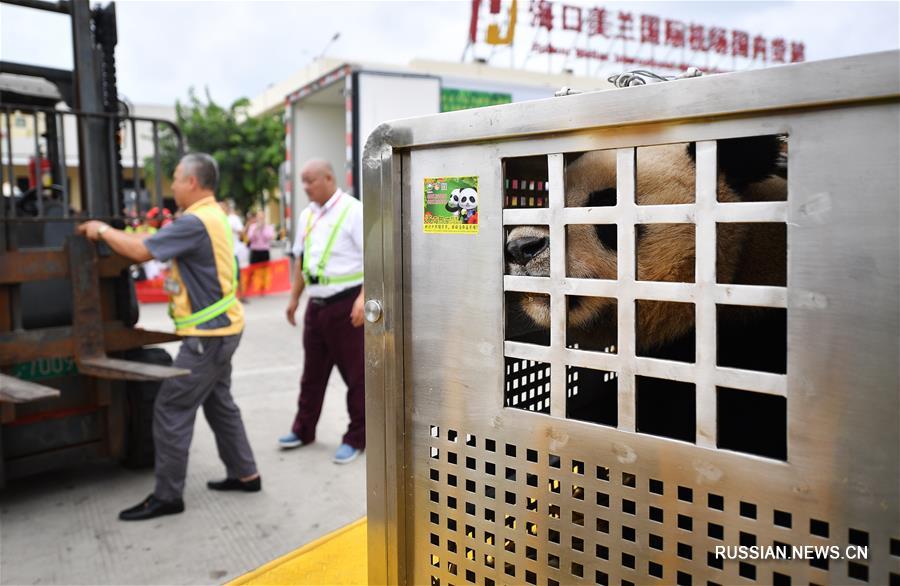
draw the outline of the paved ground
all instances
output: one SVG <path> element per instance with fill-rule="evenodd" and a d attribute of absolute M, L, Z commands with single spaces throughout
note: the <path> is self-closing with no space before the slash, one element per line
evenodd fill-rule
<path fill-rule="evenodd" d="M 342 467 L 330 461 L 348 421 L 345 406 L 345 385 L 335 370 L 329 387 L 315 445 L 285 452 L 278 450 L 275 438 L 287 431 L 293 418 L 302 353 L 299 328 L 291 328 L 282 316 L 287 294 L 252 299 L 246 307 L 247 329 L 234 361 L 233 386 L 263 478 L 263 492 L 254 494 L 219 494 L 206 490 L 205 481 L 224 476 L 209 426 L 201 415 L 196 425 L 185 496 L 186 513 L 139 523 L 118 522 L 117 512 L 140 501 L 153 490 L 152 471 L 129 471 L 112 464 L 98 464 L 12 482 L 0 495 L 0 584 L 221 584 L 365 515 L 365 457 Z M 171 329 L 162 304 L 142 307 L 141 326 L 154 329 Z"/>

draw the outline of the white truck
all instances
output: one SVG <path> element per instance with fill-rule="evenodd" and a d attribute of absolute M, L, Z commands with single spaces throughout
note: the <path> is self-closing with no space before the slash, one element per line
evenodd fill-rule
<path fill-rule="evenodd" d="M 361 163 L 363 147 L 368 136 L 378 125 L 388 120 L 408 118 L 476 107 L 511 103 L 551 97 L 560 86 L 577 84 L 595 86 L 603 84 L 602 80 L 577 79 L 570 75 L 543 75 L 476 65 L 414 60 L 405 68 L 347 63 L 340 63 L 288 93 L 284 101 L 287 161 L 282 176 L 282 187 L 286 204 L 281 211 L 288 227 L 308 202 L 300 181 L 300 168 L 303 162 L 313 157 L 326 159 L 334 166 L 339 186 L 361 198 Z"/>

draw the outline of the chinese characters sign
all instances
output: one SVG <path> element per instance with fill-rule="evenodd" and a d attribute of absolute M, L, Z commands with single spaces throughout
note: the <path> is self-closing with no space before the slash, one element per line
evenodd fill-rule
<path fill-rule="evenodd" d="M 514 45 L 529 48 L 523 62 L 536 55 L 545 56 L 548 63 L 555 62 L 559 68 L 572 70 L 578 64 L 585 63 L 588 75 L 594 75 L 598 66 L 617 65 L 619 70 L 631 66 L 658 68 L 681 71 L 693 65 L 711 73 L 767 65 L 805 61 L 805 44 L 796 40 L 768 36 L 762 33 L 644 13 L 632 8 L 619 10 L 551 0 L 472 0 L 469 46 L 476 60 L 480 46 L 488 47 L 492 56 L 499 47 L 506 46 L 511 52 Z"/>

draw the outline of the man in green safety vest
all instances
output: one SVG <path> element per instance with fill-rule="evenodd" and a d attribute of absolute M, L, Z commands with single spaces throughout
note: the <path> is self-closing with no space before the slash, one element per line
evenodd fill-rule
<path fill-rule="evenodd" d="M 236 296 L 238 276 L 231 228 L 215 197 L 219 169 L 214 159 L 205 153 L 191 153 L 182 158 L 173 175 L 172 187 L 177 205 L 183 210 L 183 216 L 152 235 L 124 232 L 97 220 L 79 225 L 79 232 L 94 241 L 102 240 L 117 253 L 140 263 L 153 259 L 173 262 L 165 286 L 170 298 L 169 310 L 178 334 L 184 336 L 174 366 L 191 370 L 191 375 L 167 379 L 163 382 L 154 404 L 155 489 L 143 502 L 120 513 L 121 520 L 141 520 L 183 512 L 183 495 L 189 450 L 197 410 L 201 407 L 215 435 L 220 456 L 226 466 L 226 479 L 206 483 L 209 489 L 254 492 L 261 490 L 261 481 L 239 410 L 231 395 L 231 359 L 239 344 L 244 325 L 243 309 Z"/>
<path fill-rule="evenodd" d="M 304 318 L 303 345 L 305 354 L 298 408 L 290 433 L 279 438 L 279 444 L 284 450 L 313 443 L 327 385 L 333 366 L 337 367 L 348 388 L 347 403 L 350 419 L 349 426 L 334 457 L 334 463 L 343 464 L 353 461 L 365 448 L 365 412 L 363 319 L 364 315 L 363 268 L 363 228 L 362 205 L 359 200 L 337 188 L 333 169 L 327 161 L 315 159 L 306 163 L 300 171 L 303 187 L 310 199 L 310 205 L 301 212 L 298 222 L 299 231 L 293 250 L 297 258 L 291 295 L 286 314 L 290 324 L 295 326 L 295 315 L 302 292 L 308 290 L 309 300 Z"/>

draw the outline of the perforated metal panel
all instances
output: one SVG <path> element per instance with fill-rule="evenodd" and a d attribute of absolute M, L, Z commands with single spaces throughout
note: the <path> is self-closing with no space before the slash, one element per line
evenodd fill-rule
<path fill-rule="evenodd" d="M 366 177 L 366 296 L 384 303 L 384 319 L 367 326 L 370 574 L 372 582 L 431 584 L 712 584 L 900 583 L 900 374 L 900 245 L 898 53 L 886 54 L 648 86 L 420 119 L 383 126 L 369 140 Z M 716 195 L 717 140 L 770 135 L 788 138 L 787 200 L 725 204 Z M 717 277 L 717 232 L 728 226 L 772 226 L 786 243 L 786 286 L 721 282 Z M 634 178 L 642 147 L 696 142 L 696 189 L 693 204 L 637 206 Z M 786 326 L 784 367 L 763 371 L 748 362 L 723 360 L 724 319 L 738 306 L 758 308 Z M 478 235 L 423 233 L 422 183 L 425 177 L 479 176 Z M 636 271 L 640 225 L 687 224 L 694 233 L 696 263 L 692 282 L 642 281 Z M 565 167 L 572 154 L 598 150 L 615 152 L 618 196 L 614 206 L 588 208 L 565 207 Z M 641 351 L 636 317 L 652 303 L 687 303 L 696 322 L 691 356 L 674 358 Z M 617 278 L 606 280 L 572 278 L 566 274 L 567 226 L 615 225 Z M 547 226 L 551 242 L 548 277 L 504 275 L 504 244 L 510 228 L 524 225 Z M 592 348 L 574 342 L 567 328 L 567 308 L 575 296 L 615 299 L 615 343 Z M 780 547 L 837 545 L 841 559 L 724 559 L 716 547 Z M 510 298 L 518 292 L 549 297 L 550 327 L 545 331 L 523 331 L 510 321 Z M 512 178 L 549 185 L 545 205 L 511 193 Z M 847 546 L 867 547 L 867 559 L 847 559 Z M 648 414 L 662 405 L 671 412 L 664 426 Z M 829 81 L 849 72 L 857 79 L 836 87 Z"/>

